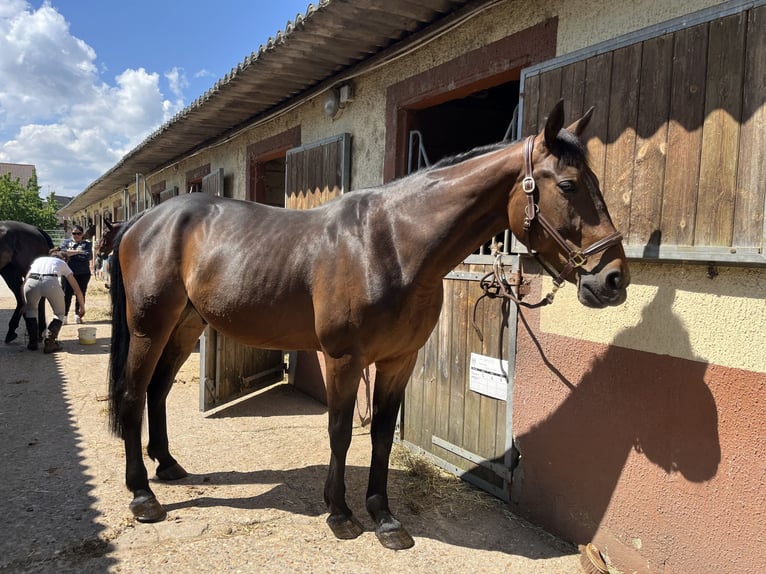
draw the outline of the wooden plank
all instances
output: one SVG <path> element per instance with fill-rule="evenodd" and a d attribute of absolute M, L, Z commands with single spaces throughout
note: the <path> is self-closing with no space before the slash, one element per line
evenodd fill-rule
<path fill-rule="evenodd" d="M 451 361 L 452 351 L 451 343 L 452 329 L 452 303 L 454 287 L 454 281 L 444 280 L 444 303 L 438 325 L 438 366 L 436 408 L 436 417 L 434 429 L 434 434 L 446 440 L 449 432 L 450 404 Z M 434 448 L 429 446 L 428 451 Z"/>
<path fill-rule="evenodd" d="M 544 129 L 547 118 L 556 103 L 561 99 L 562 89 L 562 71 L 560 67 L 552 70 L 547 71 L 541 75 L 540 83 L 539 104 L 537 122 L 537 130 L 533 133 L 538 133 Z"/>
<path fill-rule="evenodd" d="M 741 13 L 714 21 L 710 25 L 710 31 L 705 98 L 705 118 L 703 128 L 700 161 L 700 173 L 694 241 L 694 245 L 713 246 L 730 246 L 732 241 L 737 179 L 737 160 L 740 130 L 742 91 L 746 22 L 746 13 Z"/>
<path fill-rule="evenodd" d="M 431 441 L 432 436 L 435 430 L 436 424 L 438 380 L 439 351 L 438 336 L 439 332 L 437 327 L 431 335 L 427 344 L 424 359 L 424 384 L 422 418 L 420 422 L 421 429 L 419 446 L 430 453 L 433 449 Z"/>
<path fill-rule="evenodd" d="M 504 407 L 505 403 L 496 399 L 481 394 L 480 401 L 479 434 L 479 447 L 476 454 L 486 458 L 493 458 L 496 453 L 496 447 L 497 427 L 499 403 Z M 481 353 L 487 356 L 496 357 L 500 356 L 499 350 L 501 330 L 501 313 L 502 299 L 485 299 L 483 307 L 484 321 L 483 340 Z"/>
<path fill-rule="evenodd" d="M 581 60 L 568 65 L 562 69 L 561 96 L 564 101 L 565 118 L 570 122 L 582 116 L 587 106 L 590 107 L 591 103 L 585 101 L 586 60 Z"/>
<path fill-rule="evenodd" d="M 427 344 L 419 351 L 416 363 L 406 388 L 402 404 L 402 419 L 400 427 L 400 438 L 417 445 L 421 445 L 421 432 L 422 432 L 424 384 L 426 374 L 425 369 L 425 350 Z"/>
<path fill-rule="evenodd" d="M 659 238 L 655 233 L 660 231 L 662 196 L 659 190 L 663 190 L 667 139 L 667 124 L 669 109 L 673 46 L 673 36 L 668 34 L 648 40 L 643 43 L 641 73 L 641 89 L 638 106 L 636 150 L 634 172 L 634 187 L 632 196 L 629 231 L 629 243 L 633 245 L 645 245 L 650 243 L 657 244 Z"/>
<path fill-rule="evenodd" d="M 466 362 L 467 348 L 467 331 L 466 327 L 467 311 L 467 295 L 468 281 L 462 280 L 453 280 L 454 286 L 451 300 L 452 320 L 450 402 L 450 418 L 449 431 L 446 438 L 452 443 L 464 448 L 462 440 L 463 436 L 465 399 L 468 383 Z"/>
<path fill-rule="evenodd" d="M 524 137 L 537 133 L 537 121 L 539 106 L 540 74 L 532 76 L 526 76 L 524 84 L 524 90 L 522 95 L 523 101 L 522 128 L 520 132 L 521 136 Z"/>
<path fill-rule="evenodd" d="M 466 386 L 464 405 L 464 422 L 462 443 L 467 450 L 478 454 L 479 446 L 480 404 L 480 395 L 469 389 L 470 379 Z M 470 282 L 468 286 L 467 300 L 466 304 L 469 314 L 466 328 L 467 330 L 466 359 L 470 361 L 470 353 L 482 353 L 482 343 L 473 326 L 472 320 L 473 312 L 477 300 L 483 293 L 478 282 Z M 474 272 L 487 273 L 492 267 L 483 265 L 471 265 L 468 270 Z M 477 309 L 476 320 L 478 328 L 483 332 L 484 328 L 483 315 L 481 309 Z M 478 305 L 482 306 L 488 301 L 485 297 Z"/>
<path fill-rule="evenodd" d="M 590 165 L 597 178 L 602 182 L 604 173 L 605 154 L 605 143 L 607 139 L 607 135 L 612 65 L 612 53 L 608 52 L 587 59 L 586 66 L 585 93 L 584 97 L 585 105 L 595 107 L 594 112 L 586 131 L 582 136 L 587 139 L 587 146 L 590 158 Z"/>
<path fill-rule="evenodd" d="M 627 237 L 629 233 L 630 216 L 636 139 L 636 124 L 640 86 L 639 82 L 641 65 L 642 44 L 638 43 L 615 51 L 613 55 L 611 83 L 611 99 L 608 113 L 607 146 L 605 158 L 604 173 L 601 189 L 614 224 Z"/>
<path fill-rule="evenodd" d="M 763 152 L 766 148 L 766 104 L 764 100 L 766 92 L 766 78 L 763 73 L 766 68 L 766 5 L 749 11 L 748 16 L 742 118 L 740 138 L 733 244 L 739 247 L 764 247 L 764 207 L 766 188 L 766 162 L 763 158 Z"/>
<path fill-rule="evenodd" d="M 708 40 L 708 24 L 703 24 L 679 31 L 675 34 L 670 112 L 665 180 L 663 198 L 661 224 L 663 244 L 682 245 L 692 245 L 697 207 L 697 193 L 699 177 L 699 163 L 704 115 Z"/>

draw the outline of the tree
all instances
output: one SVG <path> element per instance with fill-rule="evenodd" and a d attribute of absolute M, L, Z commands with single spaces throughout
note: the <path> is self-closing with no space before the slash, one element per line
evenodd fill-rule
<path fill-rule="evenodd" d="M 26 223 L 46 229 L 54 229 L 58 224 L 56 216 L 57 206 L 53 192 L 44 201 L 39 195 L 40 187 L 35 176 L 29 179 L 25 186 L 21 183 L 19 178 L 12 179 L 8 172 L 0 176 L 0 220 L 12 220 Z"/>

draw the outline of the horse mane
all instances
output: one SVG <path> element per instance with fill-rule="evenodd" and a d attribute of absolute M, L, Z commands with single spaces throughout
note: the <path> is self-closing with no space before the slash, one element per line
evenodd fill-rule
<path fill-rule="evenodd" d="M 565 165 L 580 167 L 588 164 L 588 151 L 583 141 L 576 135 L 565 129 L 561 129 L 558 134 L 555 143 L 549 151 Z M 502 141 L 476 147 L 472 149 L 442 158 L 426 169 L 434 169 L 452 166 L 473 158 L 507 147 L 517 142 Z"/>
<path fill-rule="evenodd" d="M 509 146 L 512 142 L 503 141 L 479 146 L 469 150 L 445 157 L 439 160 L 427 169 L 434 169 L 456 165 L 462 162 Z"/>

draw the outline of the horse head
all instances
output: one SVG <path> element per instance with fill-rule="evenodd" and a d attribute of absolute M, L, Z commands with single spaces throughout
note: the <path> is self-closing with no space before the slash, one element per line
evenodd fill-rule
<path fill-rule="evenodd" d="M 99 241 L 96 247 L 96 254 L 104 260 L 111 253 L 114 247 L 114 243 L 118 233 L 124 222 L 113 222 L 105 218 L 104 223 L 106 229 Z"/>
<path fill-rule="evenodd" d="M 558 288 L 565 280 L 577 285 L 579 301 L 586 306 L 596 308 L 621 304 L 626 298 L 626 289 L 630 281 L 627 261 L 621 241 L 621 236 L 616 230 L 610 217 L 595 175 L 588 165 L 586 148 L 580 137 L 588 123 L 592 113 L 592 108 L 582 117 L 564 130 L 563 102 L 560 101 L 553 109 L 542 132 L 536 136 L 530 136 L 524 144 L 524 168 L 512 190 L 508 209 L 510 226 L 517 238 L 536 254 L 541 263 L 554 277 L 554 283 Z"/>

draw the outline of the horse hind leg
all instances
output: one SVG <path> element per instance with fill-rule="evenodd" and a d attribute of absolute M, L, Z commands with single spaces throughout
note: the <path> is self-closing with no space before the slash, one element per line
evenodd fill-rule
<path fill-rule="evenodd" d="M 161 331 L 154 331 L 154 338 L 131 336 L 124 375 L 127 389 L 124 393 L 121 401 L 119 415 L 126 456 L 126 486 L 134 495 L 129 507 L 135 518 L 140 522 L 159 522 L 166 518 L 167 512 L 157 499 L 149 484 L 147 471 L 144 463 L 141 438 L 142 416 L 147 402 L 149 381 L 156 380 L 154 372 L 164 350 Z M 152 392 L 152 406 L 148 409 L 151 416 L 156 419 L 156 397 L 168 395 L 169 387 L 162 393 Z"/>
<path fill-rule="evenodd" d="M 389 549 L 400 550 L 414 546 L 414 540 L 390 511 L 387 490 L 389 460 L 397 418 L 406 385 L 414 368 L 417 353 L 394 362 L 376 363 L 376 372 L 371 431 L 372 453 L 366 504 L 367 509 L 376 525 L 375 533 L 382 545 Z"/>
<path fill-rule="evenodd" d="M 166 400 L 174 382 L 175 375 L 192 352 L 204 328 L 201 317 L 189 305 L 184 312 L 178 324 L 165 347 L 156 367 L 147 391 L 147 407 L 149 434 L 147 453 L 151 459 L 158 463 L 157 476 L 160 480 L 167 481 L 178 480 L 187 477 L 187 472 L 170 453 L 167 426 Z"/>

